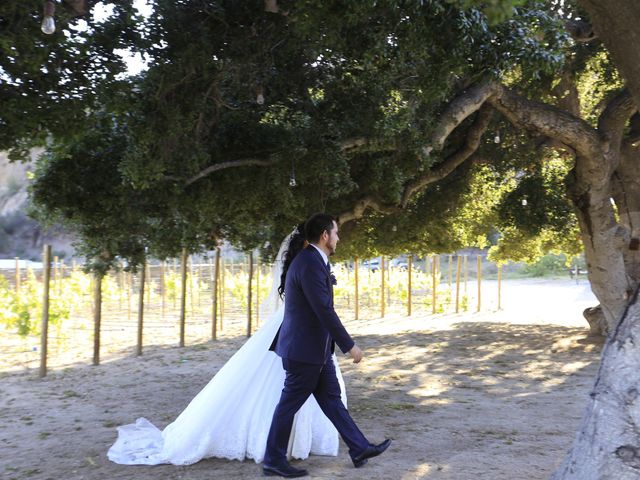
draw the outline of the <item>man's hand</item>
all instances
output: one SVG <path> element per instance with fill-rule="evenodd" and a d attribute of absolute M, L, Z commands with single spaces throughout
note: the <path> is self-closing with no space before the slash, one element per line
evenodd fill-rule
<path fill-rule="evenodd" d="M 353 357 L 353 363 L 359 363 L 363 357 L 363 353 L 361 349 L 356 345 L 354 345 L 352 349 L 348 352 L 351 357 L 352 359 Z"/>

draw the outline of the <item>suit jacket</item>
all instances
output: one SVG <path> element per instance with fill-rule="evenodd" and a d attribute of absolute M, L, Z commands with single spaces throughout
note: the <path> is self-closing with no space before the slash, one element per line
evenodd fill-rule
<path fill-rule="evenodd" d="M 334 341 L 344 354 L 351 350 L 355 343 L 345 329 L 335 311 L 333 303 L 333 286 L 331 282 L 330 273 L 319 252 L 313 246 L 308 246 L 295 257 L 287 272 L 285 284 L 285 308 L 283 322 L 271 346 L 279 356 L 296 361 L 321 365 L 325 363 L 334 349 Z"/>

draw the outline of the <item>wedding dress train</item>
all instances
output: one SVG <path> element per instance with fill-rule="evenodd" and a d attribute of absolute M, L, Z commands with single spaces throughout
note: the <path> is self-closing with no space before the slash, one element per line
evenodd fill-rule
<path fill-rule="evenodd" d="M 273 313 L 269 319 L 227 362 L 189 404 L 176 420 L 161 431 L 145 418 L 139 418 L 136 423 L 118 427 L 118 439 L 108 451 L 108 459 L 119 464 L 163 464 L 188 465 L 208 457 L 216 457 L 241 460 L 251 458 L 258 463 L 263 460 L 271 419 L 283 387 L 285 375 L 281 360 L 269 347 L 282 321 L 284 308 L 277 297 L 278 265 L 273 272 L 274 284 L 268 301 Z M 309 454 L 337 456 L 339 440 L 337 431 L 321 410 L 315 399 L 312 395 L 296 415 L 288 447 L 289 456 L 299 459 L 307 458 Z M 345 386 L 334 354 L 333 358 L 342 394 L 342 399 L 346 406 Z M 283 246 L 277 258 L 282 259 Z"/>

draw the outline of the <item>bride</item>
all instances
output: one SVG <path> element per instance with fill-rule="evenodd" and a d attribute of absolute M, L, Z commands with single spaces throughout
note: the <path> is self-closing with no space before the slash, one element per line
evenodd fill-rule
<path fill-rule="evenodd" d="M 227 362 L 203 389 L 192 400 L 176 420 L 161 431 L 145 418 L 139 418 L 135 423 L 118 427 L 118 439 L 108 451 L 108 459 L 119 464 L 162 464 L 189 465 L 209 456 L 240 460 L 251 458 L 257 463 L 262 462 L 273 413 L 283 388 L 285 375 L 281 360 L 269 347 L 283 320 L 284 306 L 280 296 L 287 270 L 293 258 L 304 246 L 303 223 L 282 244 L 273 268 L 273 284 L 270 295 L 263 305 L 270 318 Z M 338 452 L 338 433 L 321 410 L 314 397 L 310 397 L 296 415 L 288 447 L 288 456 L 304 460 L 309 454 L 335 456 Z M 333 359 L 341 389 L 342 401 L 347 406 L 344 382 L 334 354 Z M 277 281 L 278 277 L 282 278 L 280 288 Z"/>

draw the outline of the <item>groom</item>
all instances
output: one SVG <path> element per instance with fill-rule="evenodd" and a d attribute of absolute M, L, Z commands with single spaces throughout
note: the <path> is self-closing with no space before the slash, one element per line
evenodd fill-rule
<path fill-rule="evenodd" d="M 302 406 L 310 395 L 314 395 L 321 409 L 333 424 L 349 448 L 349 453 L 356 468 L 365 464 L 368 458 L 374 457 L 385 451 L 392 441 L 386 440 L 378 445 L 370 444 L 356 425 L 342 402 L 340 389 L 333 361 L 331 357 L 336 343 L 343 353 L 349 353 L 355 363 L 359 363 L 363 355 L 343 326 L 333 307 L 333 292 L 328 259 L 335 251 L 338 240 L 338 226 L 333 217 L 325 214 L 315 214 L 308 219 L 305 225 L 305 236 L 310 245 L 299 253 L 292 262 L 286 274 L 285 289 L 285 309 L 283 323 L 274 341 L 275 351 L 282 359 L 286 377 L 280 400 L 275 409 L 268 437 L 262 472 L 267 476 L 300 477 L 308 474 L 307 470 L 294 468 L 288 463 L 286 454 L 295 414 Z"/>

